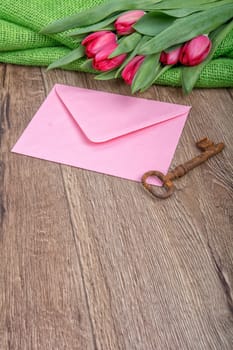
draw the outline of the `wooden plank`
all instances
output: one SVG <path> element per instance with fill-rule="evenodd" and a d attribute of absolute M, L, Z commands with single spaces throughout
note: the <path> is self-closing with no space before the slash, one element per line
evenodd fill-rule
<path fill-rule="evenodd" d="M 232 121 L 232 100 L 227 90 L 197 90 L 185 98 L 178 89 L 163 87 L 153 87 L 140 96 L 185 104 L 192 104 L 193 108 L 185 128 L 173 162 L 174 166 L 194 156 L 197 152 L 194 143 L 197 139 L 207 135 L 215 141 L 226 141 L 227 147 L 223 154 L 215 158 L 177 182 L 177 192 L 174 197 L 165 201 L 155 201 L 146 195 L 140 184 L 88 171 L 61 166 L 69 203 L 72 223 L 74 228 L 76 244 L 84 273 L 84 278 L 97 347 L 101 349 L 228 349 L 232 349 L 233 338 L 231 298 L 232 292 L 232 232 L 230 226 L 231 199 L 232 194 L 230 173 L 232 149 L 231 139 Z M 48 92 L 56 82 L 125 94 L 130 94 L 129 88 L 119 81 L 107 82 L 94 81 L 92 75 L 58 71 L 43 73 Z"/>
<path fill-rule="evenodd" d="M 179 89 L 164 87 L 153 87 L 140 96 L 178 103 L 192 104 L 193 108 L 183 133 L 173 163 L 174 167 L 197 153 L 194 142 L 206 134 L 215 141 L 225 141 L 227 146 L 223 153 L 177 182 L 177 192 L 174 197 L 166 201 L 155 201 L 147 195 L 139 184 L 100 174 L 12 154 L 8 152 L 55 82 L 128 94 L 130 89 L 119 81 L 107 82 L 96 82 L 91 75 L 59 71 L 40 74 L 39 69 L 0 65 L 1 97 L 1 128 L 0 205 L 0 349 L 146 349 L 231 349 L 233 341 L 232 313 L 233 259 L 231 220 L 232 207 L 231 174 L 232 146 L 231 142 L 232 120 L 232 90 L 196 90 L 188 97 L 183 97 Z"/>
<path fill-rule="evenodd" d="M 0 65 L 0 74 L 1 90 L 0 94 L 1 110 L 0 118 L 1 123 L 0 184 L 0 282 L 0 350 L 33 349 L 83 349 L 94 349 L 95 345 L 85 292 L 83 284 L 83 277 L 74 243 L 73 233 L 61 171 L 59 165 L 10 153 L 10 150 L 34 114 L 45 97 L 43 84 L 39 68 L 32 68 Z"/>

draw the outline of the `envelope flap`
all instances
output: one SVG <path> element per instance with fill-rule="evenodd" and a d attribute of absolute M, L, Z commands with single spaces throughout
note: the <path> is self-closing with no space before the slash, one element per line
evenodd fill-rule
<path fill-rule="evenodd" d="M 56 92 L 60 99 L 88 139 L 95 143 L 105 142 L 165 121 L 188 113 L 191 107 L 180 105 L 133 97 L 87 89 L 56 84 L 55 88 Z"/>

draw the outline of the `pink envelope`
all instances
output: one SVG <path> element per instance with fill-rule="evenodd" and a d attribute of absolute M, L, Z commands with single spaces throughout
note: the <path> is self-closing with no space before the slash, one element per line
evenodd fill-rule
<path fill-rule="evenodd" d="M 166 174 L 168 170 L 188 114 L 191 107 L 104 92 L 56 84 L 12 150 L 13 152 L 86 169 L 140 182 L 143 174 L 149 170 L 158 170 Z"/>

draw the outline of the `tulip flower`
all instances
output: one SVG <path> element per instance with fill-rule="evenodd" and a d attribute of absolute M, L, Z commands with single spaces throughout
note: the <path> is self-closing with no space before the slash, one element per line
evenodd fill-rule
<path fill-rule="evenodd" d="M 96 32 L 89 35 L 82 41 L 82 45 L 85 46 L 85 51 L 86 55 L 88 58 L 92 58 L 101 50 L 106 46 L 110 45 L 108 44 L 116 43 L 117 38 L 115 34 L 113 32 L 109 31 L 98 31 L 100 32 Z"/>
<path fill-rule="evenodd" d="M 140 10 L 131 10 L 133 11 L 129 11 L 119 16 L 115 22 L 114 25 L 118 34 L 123 35 L 127 35 L 133 32 L 134 32 L 133 26 L 145 13 L 144 11 Z"/>
<path fill-rule="evenodd" d="M 165 65 L 174 65 L 178 63 L 181 50 L 181 47 L 179 47 L 175 49 L 167 52 L 163 51 L 160 56 L 160 62 L 164 64 Z"/>
<path fill-rule="evenodd" d="M 197 65 L 203 61 L 208 55 L 211 49 L 212 44 L 210 40 L 207 36 L 203 35 L 200 35 L 185 43 L 181 50 L 179 60 L 183 65 L 189 66 L 193 66 Z"/>
<path fill-rule="evenodd" d="M 144 56 L 135 56 L 125 67 L 122 72 L 122 77 L 126 83 L 126 84 L 131 85 L 133 81 L 135 75 L 139 68 L 143 62 L 144 60 Z"/>
<path fill-rule="evenodd" d="M 122 54 L 117 56 L 113 58 L 108 58 L 111 53 L 116 49 L 117 45 L 116 43 L 109 43 L 111 44 L 107 45 L 95 55 L 94 59 L 92 64 L 94 69 L 102 71 L 107 71 L 115 68 L 121 65 L 125 59 L 127 55 L 126 54 Z"/>

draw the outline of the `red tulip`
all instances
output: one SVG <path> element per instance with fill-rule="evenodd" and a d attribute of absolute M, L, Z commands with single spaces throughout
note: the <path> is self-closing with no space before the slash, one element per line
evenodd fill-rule
<path fill-rule="evenodd" d="M 133 11 L 129 11 L 119 16 L 115 22 L 114 25 L 116 29 L 118 34 L 122 35 L 126 35 L 132 33 L 134 30 L 132 26 L 145 14 L 145 12 L 141 10 L 131 10 Z"/>
<path fill-rule="evenodd" d="M 121 65 L 125 59 L 126 58 L 126 54 L 122 54 L 117 56 L 113 58 L 108 58 L 111 53 L 116 49 L 117 45 L 116 43 L 109 43 L 111 44 L 107 45 L 101 50 L 96 54 L 93 60 L 93 68 L 97 70 L 103 71 L 107 71 L 115 68 Z"/>
<path fill-rule="evenodd" d="M 110 43 L 102 48 L 94 57 L 95 62 L 98 62 L 103 60 L 107 58 L 108 58 L 109 54 L 110 56 L 111 54 L 117 47 L 118 46 L 116 42 L 112 43 Z"/>
<path fill-rule="evenodd" d="M 164 64 L 165 65 L 174 65 L 178 63 L 179 59 L 180 51 L 181 51 L 181 47 L 179 47 L 175 49 L 168 52 L 163 51 L 160 56 L 160 62 Z"/>
<path fill-rule="evenodd" d="M 109 31 L 98 31 L 100 32 L 96 32 L 89 35 L 82 41 L 82 45 L 86 47 L 85 52 L 88 58 L 92 58 L 93 57 L 103 48 L 108 45 L 114 43 L 116 43 L 117 38 L 115 34 L 113 32 Z"/>
<path fill-rule="evenodd" d="M 144 56 L 135 56 L 125 67 L 122 72 L 122 77 L 126 83 L 126 84 L 131 85 L 133 81 L 135 75 L 141 65 L 142 64 L 144 60 Z"/>
<path fill-rule="evenodd" d="M 207 57 L 211 49 L 212 44 L 210 40 L 207 36 L 203 35 L 200 35 L 185 43 L 181 50 L 179 60 L 183 65 L 192 66 L 198 65 L 200 63 Z"/>

